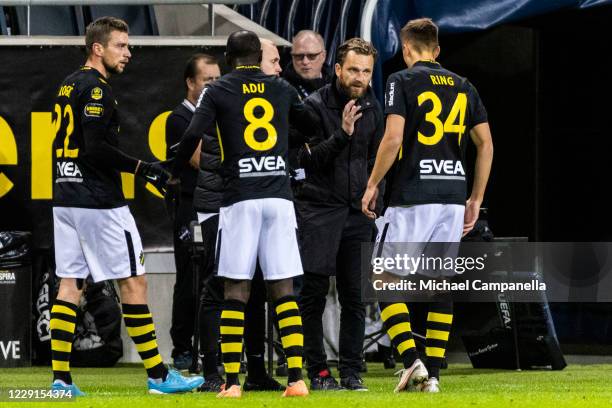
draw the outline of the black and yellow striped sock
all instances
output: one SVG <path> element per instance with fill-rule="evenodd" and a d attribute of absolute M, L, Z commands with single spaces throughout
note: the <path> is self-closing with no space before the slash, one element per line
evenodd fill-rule
<path fill-rule="evenodd" d="M 379 303 L 383 325 L 392 343 L 397 350 L 402 359 L 404 367 L 407 368 L 411 366 L 417 358 L 416 347 L 412 332 L 409 312 L 406 303 Z"/>
<path fill-rule="evenodd" d="M 123 315 L 127 331 L 134 342 L 137 350 L 143 362 L 149 378 L 165 381 L 168 371 L 158 350 L 155 330 L 152 315 L 147 304 L 122 304 Z"/>
<path fill-rule="evenodd" d="M 226 375 L 226 389 L 233 385 L 239 385 L 239 375 L 244 332 L 245 304 L 238 300 L 230 299 L 226 299 L 221 314 L 220 328 L 222 357 Z"/>
<path fill-rule="evenodd" d="M 72 303 L 56 299 L 52 307 L 50 317 L 51 345 L 53 380 L 60 380 L 67 384 L 72 384 L 72 380 L 70 372 L 70 359 L 73 339 L 75 330 L 77 310 L 78 306 Z"/>
<path fill-rule="evenodd" d="M 442 302 L 438 303 L 430 303 L 426 326 L 427 327 L 426 336 L 426 354 L 427 358 L 426 365 L 430 377 L 435 377 L 439 379 L 440 368 L 445 355 L 446 347 L 448 341 L 452 323 L 453 315 L 453 307 L 452 302 Z"/>
<path fill-rule="evenodd" d="M 282 345 L 285 352 L 288 368 L 288 383 L 290 384 L 302 379 L 302 368 L 303 348 L 304 340 L 302 322 L 295 296 L 286 296 L 277 300 L 274 305 L 279 328 L 279 333 Z"/>

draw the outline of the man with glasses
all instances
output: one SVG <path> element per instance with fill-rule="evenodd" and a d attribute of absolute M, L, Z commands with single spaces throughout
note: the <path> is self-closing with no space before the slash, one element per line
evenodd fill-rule
<path fill-rule="evenodd" d="M 310 30 L 302 30 L 296 34 L 293 40 L 291 54 L 292 60 L 285 69 L 282 76 L 292 85 L 296 88 L 301 98 L 304 99 L 317 90 L 329 83 L 330 79 L 329 70 L 325 63 L 326 54 L 324 41 L 322 35 Z"/>

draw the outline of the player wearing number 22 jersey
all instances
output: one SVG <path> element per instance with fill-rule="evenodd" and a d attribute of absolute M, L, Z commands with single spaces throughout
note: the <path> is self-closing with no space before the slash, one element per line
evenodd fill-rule
<path fill-rule="evenodd" d="M 120 173 L 114 168 L 97 162 L 95 157 L 91 152 L 99 153 L 99 146 L 112 148 L 118 146 L 119 121 L 116 103 L 111 87 L 101 73 L 92 67 L 84 66 L 67 77 L 59 88 L 53 115 L 56 126 L 59 131 L 54 143 L 54 150 L 56 154 L 56 173 L 54 195 L 54 206 L 90 208 L 114 208 L 126 205 L 122 192 Z M 133 172 L 138 161 L 117 151 L 120 171 Z"/>

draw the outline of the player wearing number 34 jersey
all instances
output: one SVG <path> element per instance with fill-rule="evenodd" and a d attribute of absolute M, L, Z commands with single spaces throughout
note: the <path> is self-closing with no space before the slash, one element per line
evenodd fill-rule
<path fill-rule="evenodd" d="M 389 76 L 385 97 L 386 128 L 362 203 L 362 211 L 373 218 L 372 206 L 375 202 L 378 183 L 394 163 L 396 167 L 392 181 L 386 185 L 390 190 L 390 199 L 377 240 L 376 256 L 393 257 L 398 250 L 388 243 L 398 242 L 410 243 L 409 256 L 418 257 L 425 253 L 429 256 L 456 256 L 457 245 L 430 245 L 431 242 L 451 243 L 460 241 L 462 235 L 470 231 L 477 219 L 491 168 L 493 149 L 486 111 L 475 88 L 464 78 L 443 68 L 435 61 L 440 51 L 438 43 L 438 27 L 429 19 L 423 18 L 408 22 L 401 32 L 403 58 L 409 68 Z M 422 363 L 417 355 L 407 306 L 403 303 L 379 303 L 385 328 L 403 361 L 404 367 L 395 391 L 414 390 L 439 392 L 440 368 L 444 357 L 453 317 L 451 299 L 443 293 L 436 293 L 429 302 L 426 330 L 426 363 Z M 477 153 L 472 191 L 468 199 L 464 160 L 465 148 L 469 138 L 474 141 Z M 394 269 L 385 271 L 385 278 L 392 282 L 410 273 L 406 270 Z M 420 270 L 420 274 L 436 277 L 441 273 Z"/>

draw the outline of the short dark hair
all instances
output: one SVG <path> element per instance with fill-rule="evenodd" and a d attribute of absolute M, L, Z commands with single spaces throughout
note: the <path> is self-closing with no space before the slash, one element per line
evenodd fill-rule
<path fill-rule="evenodd" d="M 226 49 L 226 57 L 230 65 L 235 65 L 237 61 L 248 64 L 259 64 L 261 60 L 261 44 L 257 35 L 253 32 L 245 30 L 240 30 L 231 33 L 228 38 Z"/>
<path fill-rule="evenodd" d="M 87 55 L 91 55 L 93 44 L 95 43 L 99 43 L 105 46 L 107 45 L 112 31 L 117 31 L 129 33 L 129 25 L 124 21 L 115 17 L 105 16 L 97 19 L 89 24 L 86 29 L 85 39 Z"/>
<path fill-rule="evenodd" d="M 200 60 L 203 60 L 206 65 L 218 65 L 218 61 L 216 57 L 208 54 L 200 53 L 196 53 L 190 57 L 186 64 L 184 72 L 184 80 L 191 78 L 195 78 L 197 74 L 197 65 Z"/>
<path fill-rule="evenodd" d="M 421 18 L 419 19 L 411 20 L 401 29 L 400 36 L 402 43 L 408 41 L 415 47 L 418 52 L 422 52 L 425 50 L 433 50 L 439 45 L 438 38 L 438 26 L 429 18 Z"/>
<path fill-rule="evenodd" d="M 336 62 L 342 66 L 346 58 L 348 52 L 352 51 L 358 54 L 368 56 L 372 56 L 375 62 L 377 55 L 377 51 L 373 45 L 369 42 L 360 38 L 353 38 L 346 41 L 337 48 L 336 53 Z"/>

